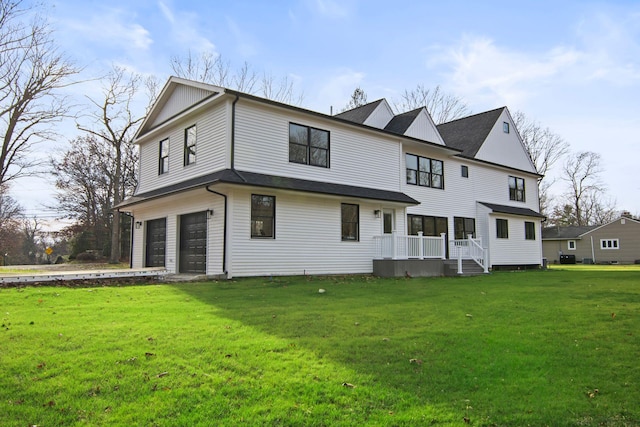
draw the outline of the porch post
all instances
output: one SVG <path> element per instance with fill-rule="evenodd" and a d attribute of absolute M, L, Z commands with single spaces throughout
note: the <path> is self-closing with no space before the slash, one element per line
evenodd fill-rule
<path fill-rule="evenodd" d="M 424 232 L 420 231 L 417 233 L 418 235 L 419 249 L 418 254 L 420 260 L 424 259 L 424 244 L 423 233 Z"/>
<path fill-rule="evenodd" d="M 483 251 L 483 261 L 484 273 L 489 273 L 488 268 L 488 248 L 484 248 Z"/>
<path fill-rule="evenodd" d="M 397 243 L 396 245 L 397 235 L 396 237 L 397 232 L 398 231 L 394 230 L 392 232 L 392 240 L 391 245 L 392 259 L 397 259 Z"/>
<path fill-rule="evenodd" d="M 440 234 L 441 238 L 441 251 L 442 249 L 441 255 L 441 259 L 446 259 L 446 243 L 447 245 L 446 238 L 446 233 L 442 233 Z"/>
<path fill-rule="evenodd" d="M 462 267 L 462 251 L 458 251 L 458 260 L 457 258 L 458 269 L 457 274 L 461 275 L 463 274 Z"/>

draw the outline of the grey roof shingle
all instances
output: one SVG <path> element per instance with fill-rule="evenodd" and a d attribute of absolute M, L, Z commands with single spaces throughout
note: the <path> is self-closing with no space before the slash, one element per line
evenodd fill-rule
<path fill-rule="evenodd" d="M 361 124 L 363 124 L 366 120 L 373 112 L 384 99 L 380 99 L 356 108 L 334 115 L 335 117 L 350 121 Z"/>
<path fill-rule="evenodd" d="M 542 239 L 557 239 L 561 240 L 568 239 L 578 239 L 584 234 L 598 227 L 596 226 L 568 226 L 564 227 L 547 227 L 542 229 Z"/>
<path fill-rule="evenodd" d="M 545 216 L 531 209 L 527 208 L 509 206 L 482 202 L 478 202 L 481 204 L 489 208 L 494 212 L 499 213 L 522 216 L 542 218 L 545 218 Z"/>
<path fill-rule="evenodd" d="M 182 191 L 203 187 L 217 183 L 225 183 L 291 190 L 348 197 L 388 201 L 416 205 L 420 203 L 406 194 L 399 192 L 363 187 L 307 180 L 248 172 L 229 169 L 220 171 L 194 178 L 175 184 L 135 195 L 123 201 L 115 208 L 122 208 L 156 198 L 170 195 Z"/>
<path fill-rule="evenodd" d="M 502 113 L 505 107 L 496 109 L 437 125 L 437 128 L 441 135 L 446 145 L 455 148 L 462 150 L 462 155 L 467 157 L 474 158 L 478 151 L 485 141 L 489 133 Z"/>
<path fill-rule="evenodd" d="M 394 116 L 390 122 L 385 126 L 384 130 L 392 132 L 403 135 L 415 120 L 424 107 L 420 107 L 420 108 Z"/>

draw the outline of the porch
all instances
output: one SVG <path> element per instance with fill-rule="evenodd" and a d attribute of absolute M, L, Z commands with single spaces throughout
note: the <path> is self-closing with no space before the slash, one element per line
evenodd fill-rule
<path fill-rule="evenodd" d="M 375 253 L 373 263 L 373 274 L 382 277 L 419 277 L 464 275 L 488 273 L 489 262 L 488 249 L 483 247 L 481 239 L 474 239 L 471 235 L 466 239 L 447 240 L 444 233 L 439 236 L 424 236 L 421 232 L 416 235 L 403 235 L 395 233 L 374 237 Z M 447 248 L 449 256 L 447 260 Z"/>

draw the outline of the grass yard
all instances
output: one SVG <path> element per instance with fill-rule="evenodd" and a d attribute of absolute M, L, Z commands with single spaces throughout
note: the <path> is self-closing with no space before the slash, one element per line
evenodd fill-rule
<path fill-rule="evenodd" d="M 553 269 L 548 271 L 502 272 L 474 278 L 382 279 L 368 277 L 312 278 L 299 277 L 246 279 L 224 282 L 81 288 L 52 287 L 0 289 L 0 426 L 144 425 L 149 426 L 274 425 L 299 426 L 343 425 L 562 426 L 640 426 L 640 269 Z"/>

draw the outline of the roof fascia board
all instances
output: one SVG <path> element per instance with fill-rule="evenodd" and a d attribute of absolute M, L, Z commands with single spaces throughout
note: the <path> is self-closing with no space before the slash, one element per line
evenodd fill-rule
<path fill-rule="evenodd" d="M 465 156 L 461 154 L 458 154 L 454 157 L 458 157 L 468 161 L 492 166 L 503 169 L 506 169 L 510 171 L 514 171 L 527 174 L 533 176 L 537 177 L 539 180 L 545 176 L 540 174 L 511 167 L 483 160 Z"/>

